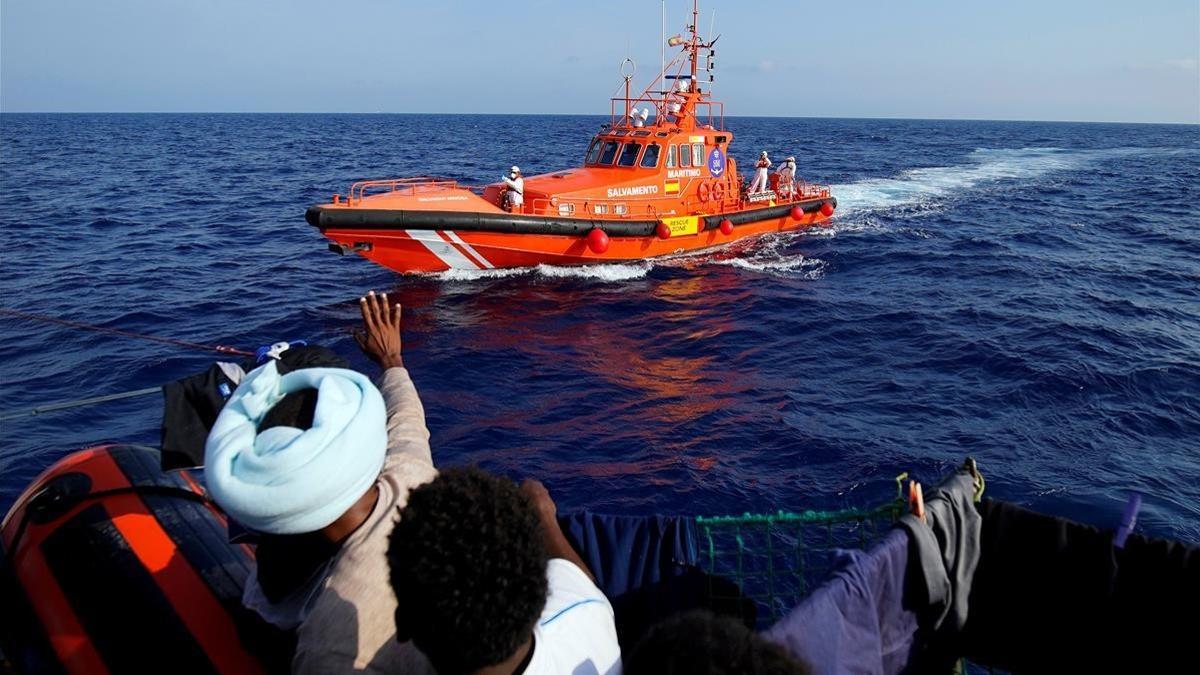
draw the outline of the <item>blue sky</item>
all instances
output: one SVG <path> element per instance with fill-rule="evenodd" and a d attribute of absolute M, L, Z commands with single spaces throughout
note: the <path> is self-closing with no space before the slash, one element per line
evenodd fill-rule
<path fill-rule="evenodd" d="M 7 111 L 196 111 L 608 113 L 607 99 L 619 83 L 617 65 L 627 54 L 639 62 L 639 80 L 654 73 L 659 61 L 660 2 L 652 0 L 482 2 L 446 0 L 416 2 L 369 0 L 3 0 L 0 11 L 0 109 Z M 1070 120 L 1200 123 L 1200 4 L 1197 0 L 988 2 L 929 0 L 847 0 L 840 3 L 708 0 L 702 4 L 701 32 L 707 32 L 715 8 L 715 32 L 723 34 L 718 46 L 716 92 L 732 115 Z M 682 30 L 691 5 L 689 0 L 669 1 L 668 34 Z"/>

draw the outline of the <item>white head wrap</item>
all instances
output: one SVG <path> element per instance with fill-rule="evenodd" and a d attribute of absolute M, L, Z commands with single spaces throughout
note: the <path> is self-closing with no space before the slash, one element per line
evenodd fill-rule
<path fill-rule="evenodd" d="M 236 521 L 256 531 L 275 534 L 294 534 L 318 531 L 344 514 L 376 481 L 385 460 L 387 444 L 386 411 L 382 396 L 366 376 L 354 371 L 335 368 L 306 368 L 280 376 L 273 360 L 249 373 L 220 412 L 208 437 L 205 450 L 205 483 L 214 500 Z M 317 404 L 311 429 L 305 430 L 280 426 L 257 432 L 266 413 L 288 394 L 306 389 L 317 389 Z"/>

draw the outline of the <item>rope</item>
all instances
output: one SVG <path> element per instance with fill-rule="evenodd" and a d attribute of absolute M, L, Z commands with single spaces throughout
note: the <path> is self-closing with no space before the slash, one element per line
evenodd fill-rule
<path fill-rule="evenodd" d="M 771 514 L 754 514 L 746 513 L 740 516 L 696 516 L 695 521 L 702 526 L 722 526 L 752 524 L 821 524 L 863 520 L 890 514 L 895 507 L 893 502 L 869 509 L 847 509 L 835 511 L 820 511 L 808 510 L 801 513 L 794 513 L 781 511 Z"/>
<path fill-rule="evenodd" d="M 880 536 L 878 523 L 892 523 L 903 513 L 904 501 L 895 500 L 869 507 L 834 510 L 807 510 L 799 512 L 747 513 L 736 515 L 694 517 L 700 536 L 700 564 L 709 577 L 708 600 L 711 608 L 733 602 L 752 601 L 756 606 L 760 627 L 778 619 L 827 577 L 837 565 L 836 549 L 864 547 Z M 723 590 L 712 582 L 713 577 L 720 577 L 733 583 L 737 591 Z"/>
<path fill-rule="evenodd" d="M 132 391 L 106 395 L 70 401 L 53 403 L 26 410 L 0 413 L 0 421 L 30 416 L 34 416 L 49 412 L 118 400 L 157 393 L 161 391 L 161 386 Z"/>
<path fill-rule="evenodd" d="M 106 333 L 192 349 L 243 356 L 255 356 L 254 353 L 223 345 L 208 345 L 187 341 L 141 334 L 114 328 L 110 328 L 18 311 L 0 307 L 0 314 L 22 319 L 45 322 L 93 332 Z"/>

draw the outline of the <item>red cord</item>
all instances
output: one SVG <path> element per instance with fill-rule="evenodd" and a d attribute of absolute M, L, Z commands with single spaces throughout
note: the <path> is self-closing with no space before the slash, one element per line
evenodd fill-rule
<path fill-rule="evenodd" d="M 3 308 L 0 308 L 0 314 L 30 320 L 46 322 L 84 330 L 106 333 L 205 351 L 214 351 L 218 353 L 245 356 L 255 356 L 255 352 L 250 352 L 223 345 L 208 345 L 169 338 L 146 335 L 118 329 L 98 326 Z"/>

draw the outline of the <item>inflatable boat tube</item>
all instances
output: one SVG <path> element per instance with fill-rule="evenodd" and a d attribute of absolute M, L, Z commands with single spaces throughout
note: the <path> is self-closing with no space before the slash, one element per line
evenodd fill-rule
<path fill-rule="evenodd" d="M 206 497 L 198 479 L 186 471 L 162 472 L 158 450 L 141 446 L 117 445 L 82 450 L 57 462 L 30 485 L 7 514 L 0 529 L 0 649 L 19 671 L 85 673 L 164 672 L 263 673 L 262 663 L 242 645 L 237 628 L 243 586 L 254 562 L 251 548 L 228 543 L 226 518 Z"/>

